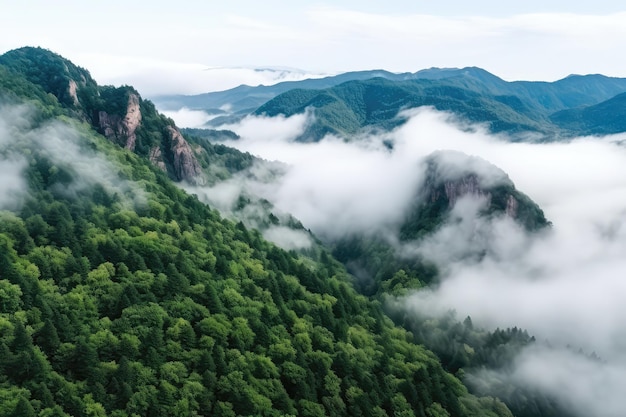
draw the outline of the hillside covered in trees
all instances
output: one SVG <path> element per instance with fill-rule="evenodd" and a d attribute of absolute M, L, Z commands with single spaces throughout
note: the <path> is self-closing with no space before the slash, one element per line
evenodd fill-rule
<path fill-rule="evenodd" d="M 283 416 L 365 415 L 378 416 L 511 416 L 509 409 L 497 398 L 471 396 L 461 382 L 443 368 L 435 354 L 415 342 L 411 333 L 390 321 L 378 301 L 357 294 L 344 267 L 324 250 L 317 261 L 281 249 L 263 239 L 259 232 L 227 219 L 172 183 L 191 174 L 203 182 L 240 168 L 246 157 L 206 145 L 192 145 L 130 87 L 99 87 L 85 71 L 49 51 L 25 47 L 0 58 L 0 247 L 0 415 L 13 416 Z M 128 118 L 129 108 L 138 109 L 142 118 Z"/>

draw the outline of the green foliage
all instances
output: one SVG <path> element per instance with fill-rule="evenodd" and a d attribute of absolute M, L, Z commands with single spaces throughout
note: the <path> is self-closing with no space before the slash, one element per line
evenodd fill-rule
<path fill-rule="evenodd" d="M 182 128 L 181 131 L 185 137 L 189 136 L 193 136 L 202 140 L 206 140 L 214 142 L 226 141 L 233 140 L 237 140 L 240 138 L 235 132 L 228 130 L 220 130 L 197 128 Z M 226 147 L 228 149 L 235 149 Z"/>
<path fill-rule="evenodd" d="M 315 121 L 299 139 L 305 141 L 318 141 L 327 133 L 337 134 L 344 137 L 366 127 L 392 128 L 401 124 L 402 120 L 397 117 L 399 112 L 404 109 L 430 105 L 438 110 L 454 112 L 471 122 L 487 123 L 494 132 L 507 131 L 511 132 L 532 131 L 548 132 L 554 129 L 545 119 L 545 115 L 536 112 L 529 114 L 521 111 L 518 101 L 492 96 L 489 92 L 479 91 L 447 81 L 416 80 L 402 81 L 392 81 L 380 78 L 361 81 L 351 81 L 323 90 L 291 90 L 276 97 L 259 108 L 255 113 L 271 115 L 283 114 L 287 116 L 303 112 L 308 108 L 315 109 Z"/>
<path fill-rule="evenodd" d="M 468 410 L 469 415 L 506 415 L 511 412 L 516 416 L 527 417 L 535 416 L 568 417 L 573 415 L 552 397 L 536 389 L 516 385 L 509 380 L 493 376 L 489 379 L 484 375 L 497 375 L 496 372 L 506 375 L 517 357 L 523 349 L 536 343 L 535 339 L 524 330 L 516 328 L 498 329 L 491 332 L 474 326 L 470 317 L 466 317 L 461 323 L 452 311 L 441 317 L 435 318 L 424 316 L 395 307 L 390 302 L 388 311 L 395 322 L 410 330 L 415 342 L 422 344 L 435 353 L 447 371 L 458 376 L 470 387 L 470 391 L 482 398 L 476 399 L 465 398 L 461 401 Z M 503 400 L 511 411 L 504 412 L 505 407 Z M 491 399 L 487 396 L 498 396 Z"/>
<path fill-rule="evenodd" d="M 618 133 L 626 131 L 626 121 L 624 110 L 626 107 L 626 93 L 622 93 L 610 99 L 597 104 L 583 107 L 563 110 L 555 113 L 550 116 L 551 121 L 570 132 L 571 135 L 602 135 Z"/>
<path fill-rule="evenodd" d="M 146 201 L 136 206 L 126 200 L 124 189 L 84 186 L 71 195 L 59 191 L 59 184 L 71 186 L 79 180 L 70 169 L 65 177 L 47 175 L 54 162 L 26 140 L 21 142 L 33 159 L 27 174 L 42 181 L 33 182 L 23 206 L 3 223 L 0 290 L 3 309 L 0 316 L 3 388 L 11 391 L 25 386 L 22 399 L 12 404 L 13 412 L 44 415 L 357 415 L 394 415 L 400 405 L 391 398 L 403 398 L 402 407 L 425 410 L 435 400 L 451 415 L 466 415 L 456 398 L 470 395 L 444 372 L 435 356 L 410 341 L 410 334 L 396 327 L 382 313 L 378 305 L 355 293 L 343 268 L 328 259 L 323 265 L 303 260 L 264 241 L 259 233 L 228 221 L 172 184 L 165 175 L 138 157 L 87 131 L 80 134 L 85 146 L 96 149 L 143 191 Z M 424 368 L 426 377 L 417 383 L 413 373 Z M 442 381 L 433 386 L 430 377 Z"/>
<path fill-rule="evenodd" d="M 108 141 L 85 125 L 66 117 L 54 123 L 69 123 L 74 129 L 57 129 L 55 135 L 70 135 L 81 153 L 89 155 L 92 165 L 108 165 L 117 178 L 100 179 L 61 159 L 32 136 L 16 128 L 7 149 L 28 160 L 24 174 L 28 180 L 27 196 L 15 211 L 0 218 L 0 390 L 2 415 L 75 416 L 343 415 L 390 415 L 435 413 L 459 416 L 471 415 L 460 398 L 476 401 L 455 378 L 444 371 L 434 354 L 411 341 L 411 334 L 397 327 L 383 313 L 379 304 L 356 293 L 344 268 L 325 254 L 321 263 L 282 250 L 264 240 L 259 232 L 221 218 L 219 214 L 175 186 L 166 175 L 145 159 Z M 126 89 L 105 89 L 105 102 L 111 112 L 123 105 Z M 147 111 L 146 127 L 170 122 Z M 53 69 L 58 57 L 36 50 Z M 47 89 L 57 86 L 39 79 Z M 92 97 L 88 102 L 98 106 L 98 97 Z M 73 67 L 68 66 L 69 75 L 75 76 Z"/>
<path fill-rule="evenodd" d="M 33 84 L 39 86 L 46 92 L 55 96 L 62 105 L 72 107 L 76 105 L 75 100 L 70 90 L 70 81 L 76 83 L 77 87 L 80 86 L 93 89 L 96 84 L 88 72 L 60 56 L 42 48 L 25 47 L 9 51 L 0 57 L 0 64 L 11 71 L 22 75 Z"/>

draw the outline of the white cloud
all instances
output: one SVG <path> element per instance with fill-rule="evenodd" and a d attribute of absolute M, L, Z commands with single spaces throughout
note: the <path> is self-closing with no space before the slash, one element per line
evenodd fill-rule
<path fill-rule="evenodd" d="M 217 115 L 211 115 L 201 110 L 193 110 L 183 107 L 183 108 L 173 111 L 162 110 L 161 113 L 167 117 L 173 119 L 177 127 L 182 128 L 202 128 L 209 121 L 219 116 Z"/>
<path fill-rule="evenodd" d="M 248 117 L 241 124 L 225 126 L 241 136 L 241 140 L 231 143 L 237 148 L 269 160 L 279 160 L 290 165 L 286 173 L 273 185 L 266 185 L 262 194 L 280 210 L 292 214 L 322 237 L 337 237 L 343 234 L 365 230 L 378 231 L 382 224 L 397 222 L 415 191 L 422 176 L 423 166 L 408 152 L 404 152 L 403 147 L 411 147 L 408 143 L 398 144 L 395 152 L 389 152 L 378 138 L 365 138 L 358 146 L 330 137 L 319 143 L 303 144 L 292 141 L 302 132 L 312 116 L 308 113 L 287 118 Z"/>
<path fill-rule="evenodd" d="M 234 124 L 225 124 L 218 127 L 221 129 L 232 130 L 240 136 L 243 140 L 237 142 L 243 144 L 246 151 L 262 156 L 272 154 L 272 158 L 265 159 L 277 159 L 285 162 L 289 162 L 288 154 L 281 154 L 280 150 L 284 148 L 284 144 L 294 140 L 303 133 L 309 121 L 310 113 L 303 113 L 287 118 L 281 115 L 275 117 L 255 116 L 251 115 L 246 117 L 238 123 Z"/>
<path fill-rule="evenodd" d="M 263 231 L 264 238 L 272 242 L 286 250 L 298 250 L 310 248 L 312 245 L 312 240 L 308 233 L 302 230 L 295 230 L 287 227 L 279 226 L 275 226 Z"/>
<path fill-rule="evenodd" d="M 11 159 L 2 159 L 0 156 L 0 209 L 9 209 L 13 210 L 19 207 L 23 198 L 26 193 L 27 185 L 23 177 L 23 172 L 27 165 L 26 161 L 22 159 L 13 160 Z"/>
<path fill-rule="evenodd" d="M 417 245 L 404 245 L 405 251 L 417 251 L 439 265 L 443 274 L 441 286 L 413 295 L 406 303 L 417 311 L 433 313 L 456 309 L 460 317 L 470 315 L 475 323 L 489 328 L 514 326 L 525 328 L 540 339 L 548 339 L 556 346 L 572 345 L 596 352 L 610 364 L 591 363 L 584 358 L 557 353 L 557 361 L 543 353 L 527 353 L 517 361 L 517 378 L 573 404 L 590 415 L 613 417 L 623 404 L 620 391 L 626 386 L 626 378 L 614 371 L 626 364 L 623 296 L 626 292 L 626 257 L 626 147 L 622 146 L 624 135 L 604 138 L 581 138 L 565 142 L 538 144 L 509 142 L 506 137 L 489 135 L 482 128 L 460 129 L 451 115 L 422 108 L 411 112 L 407 123 L 384 137 L 368 137 L 348 143 L 329 136 L 317 144 L 300 144 L 292 141 L 307 122 L 301 119 L 251 119 L 239 126 L 229 126 L 243 137 L 232 145 L 266 158 L 287 161 L 291 167 L 274 187 L 267 185 L 262 194 L 283 210 L 293 214 L 315 233 L 325 238 L 334 238 L 353 231 L 390 233 L 416 194 L 423 177 L 423 158 L 439 150 L 455 150 L 489 161 L 506 172 L 517 188 L 539 203 L 553 224 L 553 229 L 533 236 L 505 217 L 488 220 L 476 216 L 481 200 L 460 199 L 451 216 L 454 220 Z M 498 181 L 506 180 L 500 171 L 471 157 L 454 154 L 444 154 L 455 164 L 474 169 L 478 166 L 488 177 Z M 603 398 L 613 398 L 605 408 L 590 395 L 576 395 L 583 390 L 592 393 L 604 390 Z M 382 139 L 393 140 L 395 145 L 392 151 L 382 145 Z M 576 378 L 576 382 L 563 385 L 560 381 Z"/>
<path fill-rule="evenodd" d="M 190 95 L 231 89 L 241 85 L 257 86 L 262 85 L 271 85 L 286 81 L 299 81 L 304 79 L 324 77 L 328 74 L 291 68 L 272 67 L 258 68 L 246 66 L 236 67 L 218 67 L 207 64 L 203 64 L 196 62 L 180 62 L 154 58 L 131 56 L 109 55 L 88 53 L 77 57 L 75 63 L 87 68 L 99 84 L 124 85 L 131 85 L 137 89 L 142 96 L 149 98 L 161 95 L 176 94 Z"/>
<path fill-rule="evenodd" d="M 14 208 L 16 199 L 24 197 L 28 189 L 23 173 L 28 164 L 21 149 L 26 148 L 26 154 L 30 153 L 29 147 L 34 146 L 54 163 L 68 169 L 73 173 L 71 183 L 64 187 L 58 186 L 55 191 L 70 195 L 99 183 L 108 191 L 118 193 L 130 203 L 143 206 L 147 200 L 143 192 L 135 183 L 120 178 L 114 165 L 99 154 L 86 150 L 81 144 L 83 140 L 79 132 L 69 125 L 56 120 L 47 121 L 37 126 L 31 125 L 33 110 L 27 106 L 1 106 L 0 111 L 0 152 L 4 152 L 9 156 L 0 158 L 0 200 L 11 200 L 10 206 Z"/>

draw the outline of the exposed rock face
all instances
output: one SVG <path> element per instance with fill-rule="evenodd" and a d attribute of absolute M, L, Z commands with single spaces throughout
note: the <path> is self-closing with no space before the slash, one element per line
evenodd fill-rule
<path fill-rule="evenodd" d="M 529 198 L 515 189 L 514 184 L 503 171 L 483 160 L 455 152 L 439 151 L 427 158 L 424 181 L 418 191 L 413 205 L 408 208 L 406 216 L 400 228 L 400 240 L 418 239 L 434 230 L 446 221 L 446 217 L 463 197 L 474 197 L 484 201 L 479 214 L 486 216 L 506 216 L 514 220 L 528 230 L 537 230 L 550 225 L 540 208 Z"/>
<path fill-rule="evenodd" d="M 141 122 L 141 115 L 139 97 L 137 94 L 131 93 L 128 98 L 128 105 L 123 119 L 118 115 L 111 115 L 103 111 L 98 112 L 98 121 L 99 127 L 105 136 L 116 143 L 130 150 L 134 150 L 136 141 L 136 130 L 139 126 Z"/>
<path fill-rule="evenodd" d="M 505 213 L 510 217 L 514 219 L 517 218 L 518 214 L 518 210 L 519 204 L 518 200 L 512 195 L 509 195 L 507 199 Z"/>
<path fill-rule="evenodd" d="M 174 174 L 178 180 L 183 180 L 195 183 L 200 181 L 202 171 L 199 163 L 196 158 L 190 145 L 183 137 L 179 130 L 173 126 L 168 126 L 167 131 L 170 136 L 171 144 L 171 150 L 173 157 L 173 166 Z"/>
<path fill-rule="evenodd" d="M 491 198 L 491 194 L 482 188 L 477 175 L 474 174 L 470 174 L 455 181 L 445 181 L 443 185 L 448 202 L 448 207 L 450 208 L 454 207 L 458 198 L 468 195 L 478 197 L 486 198 L 488 204 L 490 204 Z"/>
<path fill-rule="evenodd" d="M 160 169 L 165 172 L 167 172 L 166 163 L 165 165 L 160 147 L 156 146 L 152 148 L 151 147 L 149 154 L 149 160 L 156 166 Z"/>
<path fill-rule="evenodd" d="M 70 79 L 68 87 L 68 92 L 73 101 L 73 105 L 78 106 L 80 103 L 77 94 L 77 87 L 78 87 L 76 83 L 73 79 Z"/>

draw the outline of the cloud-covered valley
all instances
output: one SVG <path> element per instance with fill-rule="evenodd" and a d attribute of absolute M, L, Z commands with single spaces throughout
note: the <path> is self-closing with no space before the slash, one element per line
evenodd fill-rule
<path fill-rule="evenodd" d="M 395 227 L 405 214 L 424 178 L 424 158 L 438 150 L 454 150 L 489 161 L 506 172 L 517 188 L 539 204 L 552 224 L 551 229 L 531 236 L 508 218 L 486 220 L 476 215 L 481 203 L 463 198 L 454 210 L 455 223 L 446 224 L 425 240 L 398 247 L 399 252 L 423 254 L 438 265 L 441 275 L 441 285 L 415 293 L 402 301 L 405 307 L 416 314 L 438 314 L 454 308 L 460 317 L 471 316 L 475 323 L 490 329 L 518 326 L 526 329 L 540 340 L 548 340 L 552 349 L 525 350 L 516 361 L 515 371 L 507 377 L 555 395 L 582 415 L 619 416 L 624 405 L 620 394 L 626 387 L 626 312 L 623 301 L 626 290 L 626 149 L 621 143 L 626 137 L 588 137 L 548 143 L 512 143 L 507 137 L 489 135 L 483 127 L 462 125 L 451 115 L 423 108 L 405 114 L 410 118 L 402 127 L 382 136 L 365 136 L 356 141 L 347 142 L 330 136 L 318 143 L 304 144 L 293 141 L 306 126 L 308 115 L 280 118 L 247 117 L 238 125 L 224 126 L 237 132 L 242 138 L 228 144 L 268 160 L 280 160 L 290 165 L 285 174 L 275 183 L 260 188 L 263 195 L 279 209 L 292 214 L 321 238 L 331 240 L 349 233 L 372 232 L 394 239 Z M 597 353 L 604 362 L 571 353 L 567 345 Z M 475 252 L 483 253 L 480 257 L 463 256 Z"/>

